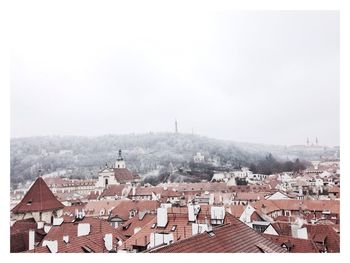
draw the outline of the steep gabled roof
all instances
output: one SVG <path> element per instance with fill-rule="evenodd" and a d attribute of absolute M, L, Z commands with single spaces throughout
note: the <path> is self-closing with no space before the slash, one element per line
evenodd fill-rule
<path fill-rule="evenodd" d="M 48 187 L 44 180 L 39 176 L 37 179 L 25 195 L 19 204 L 16 205 L 11 211 L 14 213 L 25 213 L 29 212 L 48 211 L 61 209 L 65 206 L 60 202 L 59 202 Z"/>

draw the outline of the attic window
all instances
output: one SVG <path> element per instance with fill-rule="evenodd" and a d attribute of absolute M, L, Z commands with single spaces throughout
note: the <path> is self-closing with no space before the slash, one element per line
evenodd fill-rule
<path fill-rule="evenodd" d="M 32 200 L 28 200 L 27 205 L 31 205 L 32 204 Z"/>
<path fill-rule="evenodd" d="M 173 225 L 171 229 L 172 233 L 173 232 L 176 230 L 177 226 L 178 225 Z"/>
<path fill-rule="evenodd" d="M 155 223 L 153 223 L 151 227 L 151 229 L 154 229 L 155 228 L 157 224 Z"/>
<path fill-rule="evenodd" d="M 207 232 L 210 237 L 216 236 L 215 235 L 215 233 L 213 231 L 209 231 Z"/>
<path fill-rule="evenodd" d="M 87 246 L 83 246 L 81 247 L 85 254 L 86 253 L 94 253 L 94 251 L 90 248 Z"/>

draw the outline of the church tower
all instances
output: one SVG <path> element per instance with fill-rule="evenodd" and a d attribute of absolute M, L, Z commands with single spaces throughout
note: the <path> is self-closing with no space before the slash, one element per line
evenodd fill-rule
<path fill-rule="evenodd" d="M 122 168 L 126 168 L 125 163 L 125 162 L 122 156 L 122 152 L 120 148 L 119 150 L 118 157 L 117 156 L 117 161 L 115 163 L 115 168 L 119 169 Z"/>

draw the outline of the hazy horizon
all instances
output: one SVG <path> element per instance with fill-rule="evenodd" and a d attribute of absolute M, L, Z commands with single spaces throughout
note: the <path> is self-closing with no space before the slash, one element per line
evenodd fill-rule
<path fill-rule="evenodd" d="M 47 10 L 46 14 L 37 10 L 19 9 L 14 18 L 20 20 L 14 26 L 11 60 L 11 138 L 38 136 L 101 136 L 111 134 L 138 134 L 152 132 L 174 132 L 174 120 L 177 119 L 179 132 L 196 134 L 221 140 L 276 145 L 305 145 L 307 136 L 312 143 L 318 138 L 320 145 L 339 146 L 339 11 L 237 11 L 193 13 L 189 10 L 156 12 L 148 10 L 135 10 L 128 12 L 121 10 L 83 7 L 78 21 L 73 10 Z"/>
<path fill-rule="evenodd" d="M 9 139 L 25 139 L 29 138 L 46 137 L 75 137 L 94 138 L 106 136 L 133 136 L 131 135 L 139 136 L 143 136 L 151 134 L 153 135 L 162 134 L 171 134 L 175 135 L 176 133 L 175 132 L 167 131 L 160 131 L 156 132 L 150 131 L 149 132 L 139 133 L 132 133 L 116 134 L 108 133 L 110 134 L 90 135 L 76 135 L 72 134 L 62 135 L 57 134 L 45 135 L 37 135 L 21 137 L 12 137 Z M 251 144 L 265 145 L 272 146 L 290 146 L 305 145 L 306 147 L 306 142 L 304 143 L 297 144 L 293 145 L 283 144 L 278 144 L 262 143 L 243 141 L 238 141 L 218 138 L 206 136 L 201 134 L 189 133 L 184 133 L 180 132 L 176 134 L 183 135 L 190 135 L 197 136 L 220 141 L 225 141 L 234 143 Z M 319 146 L 334 147 L 339 147 L 339 145 L 333 145 L 319 144 Z M 314 144 L 316 146 L 314 141 L 310 139 L 310 145 Z"/>

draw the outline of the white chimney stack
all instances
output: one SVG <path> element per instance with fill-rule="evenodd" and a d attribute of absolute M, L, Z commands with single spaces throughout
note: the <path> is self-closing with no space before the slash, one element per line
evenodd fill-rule
<path fill-rule="evenodd" d="M 28 246 L 29 245 L 28 249 L 30 250 L 34 249 L 35 241 L 35 231 L 33 230 L 29 230 L 29 242 Z"/>
<path fill-rule="evenodd" d="M 60 218 L 54 218 L 53 220 L 53 224 L 54 226 L 58 226 L 62 224 L 64 220 L 62 217 Z"/>
<path fill-rule="evenodd" d="M 163 208 L 161 207 L 157 209 L 157 225 L 160 227 L 165 227 L 167 224 L 168 223 L 167 208 Z"/>
<path fill-rule="evenodd" d="M 44 227 L 44 232 L 47 233 L 49 232 L 52 227 L 53 226 L 45 224 Z"/>
<path fill-rule="evenodd" d="M 108 251 L 112 250 L 113 246 L 113 239 L 112 234 L 105 234 L 104 239 L 103 237 L 104 243 L 104 244 L 106 248 Z"/>
<path fill-rule="evenodd" d="M 78 238 L 80 236 L 85 236 L 89 234 L 90 232 L 90 224 L 86 223 L 79 223 L 78 225 L 77 234 Z"/>
<path fill-rule="evenodd" d="M 40 229 L 44 228 L 44 222 L 43 221 L 39 221 L 38 223 L 37 221 L 37 228 Z"/>
<path fill-rule="evenodd" d="M 49 240 L 44 240 L 43 242 L 43 246 L 47 246 L 51 253 L 57 253 L 58 251 L 58 243 L 56 239 L 55 241 Z"/>
<path fill-rule="evenodd" d="M 64 235 L 63 238 L 63 240 L 66 244 L 69 243 L 69 235 Z"/>

